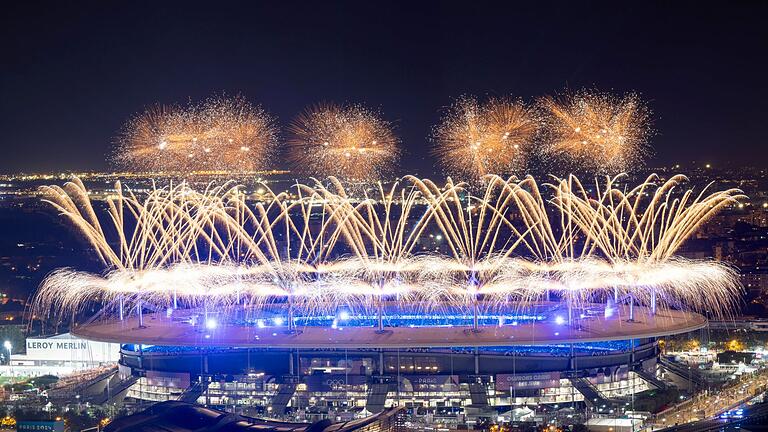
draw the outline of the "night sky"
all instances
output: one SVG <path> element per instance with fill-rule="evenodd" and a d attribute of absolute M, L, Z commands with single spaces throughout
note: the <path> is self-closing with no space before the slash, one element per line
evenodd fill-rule
<path fill-rule="evenodd" d="M 395 124 L 407 152 L 401 169 L 431 176 L 434 166 L 426 137 L 443 107 L 462 94 L 521 96 L 528 99 L 544 94 L 588 87 L 619 92 L 638 91 L 654 112 L 656 135 L 651 141 L 656 153 L 650 166 L 691 160 L 768 165 L 768 143 L 766 139 L 768 60 L 768 4 L 728 2 L 706 7 L 703 2 L 662 2 L 658 4 L 505 2 L 499 4 L 475 2 L 265 2 L 97 2 L 4 3 L 0 21 L 0 146 L 0 172 L 93 169 L 105 169 L 111 142 L 125 120 L 148 105 L 198 100 L 217 93 L 240 94 L 270 110 L 284 125 L 306 106 L 320 101 L 361 102 L 378 109 Z"/>

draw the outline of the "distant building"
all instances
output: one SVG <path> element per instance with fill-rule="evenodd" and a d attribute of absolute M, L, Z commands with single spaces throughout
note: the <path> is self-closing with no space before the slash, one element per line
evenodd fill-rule
<path fill-rule="evenodd" d="M 709 330 L 742 330 L 758 332 L 763 332 L 768 331 L 768 320 L 764 319 L 750 318 L 741 318 L 739 319 L 734 319 L 719 321 L 715 321 L 713 320 L 709 321 Z"/>
<path fill-rule="evenodd" d="M 749 352 L 726 351 L 717 354 L 717 362 L 721 364 L 739 364 L 737 363 L 750 364 L 755 358 L 755 353 Z"/>
<path fill-rule="evenodd" d="M 757 266 L 756 267 L 746 268 L 740 268 L 740 279 L 745 290 L 752 295 L 758 295 L 764 292 L 768 292 L 768 268 Z"/>
<path fill-rule="evenodd" d="M 25 343 L 26 349 L 26 354 L 12 354 L 10 366 L 4 366 L 2 370 L 3 374 L 30 376 L 50 375 L 63 376 L 80 370 L 89 369 L 109 364 L 115 364 L 119 358 L 119 345 L 110 343 L 89 341 L 67 333 L 45 338 L 27 338 Z"/>

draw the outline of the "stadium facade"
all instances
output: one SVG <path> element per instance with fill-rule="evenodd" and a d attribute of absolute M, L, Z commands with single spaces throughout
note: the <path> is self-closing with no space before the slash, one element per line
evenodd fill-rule
<path fill-rule="evenodd" d="M 418 326 L 404 317 L 402 322 L 389 320 L 383 332 L 372 326 L 356 326 L 355 318 L 347 315 L 328 317 L 332 325 L 322 322 L 290 329 L 279 316 L 253 323 L 233 322 L 231 316 L 187 310 L 145 314 L 142 325 L 134 318 L 118 321 L 92 322 L 74 331 L 82 337 L 107 341 L 134 341 L 121 344 L 119 370 L 122 379 L 135 381 L 123 396 L 138 401 L 181 400 L 250 415 L 287 419 L 327 419 L 342 421 L 400 406 L 430 422 L 468 424 L 491 420 L 543 420 L 526 406 L 553 412 L 567 407 L 582 413 L 586 409 L 609 413 L 626 407 L 634 394 L 664 385 L 658 374 L 659 336 L 693 330 L 706 326 L 706 319 L 694 313 L 670 310 L 654 316 L 649 309 L 635 307 L 633 321 L 626 320 L 626 311 L 610 317 L 604 304 L 578 309 L 579 319 L 571 325 L 563 320 L 562 303 L 541 304 L 525 314 L 479 317 L 479 328 L 421 319 Z"/>

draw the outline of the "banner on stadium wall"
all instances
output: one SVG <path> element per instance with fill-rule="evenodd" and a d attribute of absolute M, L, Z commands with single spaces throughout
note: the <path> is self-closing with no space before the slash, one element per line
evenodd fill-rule
<path fill-rule="evenodd" d="M 407 375 L 400 378 L 399 385 L 401 392 L 423 392 L 438 391 L 449 392 L 458 391 L 459 379 L 458 375 Z"/>
<path fill-rule="evenodd" d="M 308 391 L 322 392 L 337 391 L 342 391 L 345 386 L 364 385 L 367 381 L 367 377 L 362 375 L 327 374 L 319 374 L 317 375 L 309 375 L 303 378 L 303 381 L 306 385 Z"/>
<path fill-rule="evenodd" d="M 148 385 L 186 389 L 191 386 L 190 373 L 180 372 L 147 371 L 146 374 Z"/>
<path fill-rule="evenodd" d="M 560 380 L 561 376 L 559 372 L 550 372 L 546 373 L 520 374 L 496 374 L 495 389 L 498 391 L 508 391 L 512 389 L 538 389 L 560 387 Z"/>

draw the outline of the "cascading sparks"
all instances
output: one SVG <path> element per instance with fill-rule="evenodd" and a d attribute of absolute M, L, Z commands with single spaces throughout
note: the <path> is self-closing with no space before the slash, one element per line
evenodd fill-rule
<path fill-rule="evenodd" d="M 473 196 L 463 183 L 440 184 L 410 176 L 388 187 L 382 185 L 358 198 L 350 197 L 336 178 L 277 193 L 264 184 L 264 199 L 251 202 L 240 186 L 230 183 L 197 191 L 183 183 L 137 195 L 117 182 L 116 192 L 102 203 L 91 199 L 81 180 L 41 188 L 48 202 L 80 231 L 108 270 L 103 276 L 65 269 L 52 273 L 41 286 L 32 309 L 37 316 L 76 313 L 91 303 L 152 304 L 159 308 L 204 306 L 221 310 L 245 305 L 257 312 L 275 303 L 287 301 L 304 316 L 334 313 L 341 309 L 381 313 L 383 304 L 410 304 L 425 312 L 482 307 L 486 311 L 520 310 L 554 293 L 571 304 L 584 304 L 615 296 L 630 296 L 633 302 L 667 308 L 682 308 L 725 315 L 736 307 L 741 287 L 734 269 L 715 261 L 681 259 L 676 254 L 682 244 L 714 214 L 744 198 L 739 190 L 705 191 L 680 190 L 685 177 L 676 175 L 664 181 L 653 175 L 634 188 L 621 187 L 623 176 L 604 179 L 589 189 L 573 176 L 540 186 L 532 177 L 520 180 L 487 175 L 483 191 Z"/>

